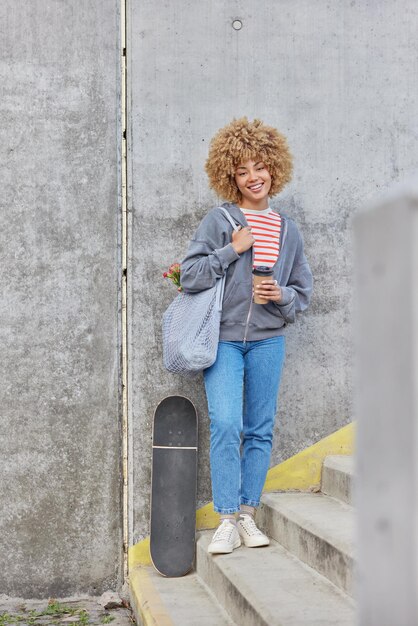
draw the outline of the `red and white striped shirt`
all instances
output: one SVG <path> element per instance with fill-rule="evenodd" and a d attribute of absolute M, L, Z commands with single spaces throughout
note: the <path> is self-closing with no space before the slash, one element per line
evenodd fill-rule
<path fill-rule="evenodd" d="M 254 256 L 254 261 L 253 266 L 263 266 L 272 267 L 277 260 L 280 252 L 280 237 L 282 225 L 282 220 L 280 215 L 275 212 L 269 207 L 263 211 L 252 210 L 240 207 L 251 229 L 255 242 L 253 246 Z"/>

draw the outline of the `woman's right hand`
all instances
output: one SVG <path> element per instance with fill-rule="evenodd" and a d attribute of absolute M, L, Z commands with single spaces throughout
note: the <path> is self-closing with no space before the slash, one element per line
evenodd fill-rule
<path fill-rule="evenodd" d="M 254 244 L 255 240 L 251 233 L 251 227 L 243 227 L 239 226 L 239 230 L 233 231 L 232 236 L 232 246 L 237 253 L 240 254 L 251 248 Z"/>

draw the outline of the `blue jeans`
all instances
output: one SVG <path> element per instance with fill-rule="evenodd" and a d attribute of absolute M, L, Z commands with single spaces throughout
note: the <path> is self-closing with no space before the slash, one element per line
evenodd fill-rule
<path fill-rule="evenodd" d="M 274 424 L 280 380 L 285 354 L 285 336 L 277 336 L 263 340 L 242 342 L 238 341 L 220 341 L 216 360 L 214 364 L 203 372 L 210 419 L 210 455 L 212 490 L 215 511 L 219 513 L 232 513 L 240 510 L 240 503 L 258 507 L 270 462 Z M 240 451 L 242 433 L 242 456 Z"/>

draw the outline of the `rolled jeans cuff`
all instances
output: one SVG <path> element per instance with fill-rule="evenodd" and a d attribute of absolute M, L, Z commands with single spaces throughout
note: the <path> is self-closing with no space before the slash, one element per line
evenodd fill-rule
<path fill-rule="evenodd" d="M 249 499 L 242 498 L 241 500 L 241 504 L 248 505 L 246 506 L 258 507 L 260 503 L 260 501 L 252 500 L 247 500 Z"/>
<path fill-rule="evenodd" d="M 219 513 L 220 514 L 231 514 L 237 512 L 239 512 L 240 509 L 239 506 L 234 508 L 222 508 L 222 509 L 214 505 L 213 507 L 215 512 Z"/>

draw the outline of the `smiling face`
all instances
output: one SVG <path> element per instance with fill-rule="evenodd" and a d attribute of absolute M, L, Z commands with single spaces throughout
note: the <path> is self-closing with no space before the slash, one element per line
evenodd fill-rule
<path fill-rule="evenodd" d="M 268 196 L 272 182 L 271 177 L 263 161 L 255 160 L 257 161 L 249 160 L 237 166 L 234 177 L 241 196 L 241 201 L 240 205 L 244 208 L 256 210 L 265 210 L 268 206 Z"/>

